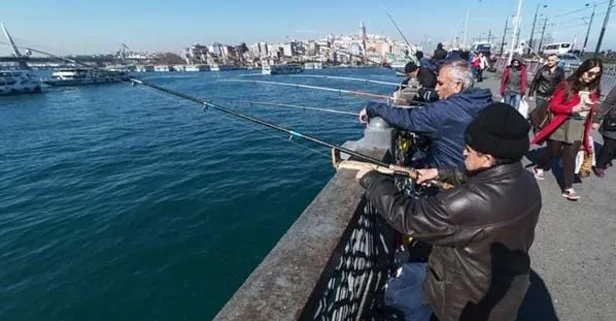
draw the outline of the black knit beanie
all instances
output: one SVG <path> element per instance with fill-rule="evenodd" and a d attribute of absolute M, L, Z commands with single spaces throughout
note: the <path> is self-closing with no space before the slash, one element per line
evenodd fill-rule
<path fill-rule="evenodd" d="M 405 73 L 407 74 L 411 72 L 413 72 L 419 68 L 412 60 L 405 65 Z"/>
<path fill-rule="evenodd" d="M 465 141 L 472 149 L 485 154 L 489 154 L 498 158 L 519 161 L 529 149 L 530 145 L 528 134 L 530 126 L 527 120 L 515 109 L 507 104 L 498 102 L 491 104 L 482 110 L 468 126 L 465 133 Z"/>

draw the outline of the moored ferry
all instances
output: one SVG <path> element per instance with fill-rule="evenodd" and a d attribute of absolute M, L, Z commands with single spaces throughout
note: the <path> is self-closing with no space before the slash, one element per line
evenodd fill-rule
<path fill-rule="evenodd" d="M 193 72 L 206 71 L 210 69 L 205 65 L 187 65 L 184 67 L 184 71 L 189 72 Z"/>
<path fill-rule="evenodd" d="M 236 66 L 227 64 L 222 64 L 214 63 L 210 65 L 210 70 L 213 71 L 220 71 L 231 70 L 235 70 L 240 69 Z"/>
<path fill-rule="evenodd" d="M 4 70 L 0 70 L 0 96 L 33 93 L 37 93 L 41 92 L 40 80 L 29 70 L 10 70 L 6 69 Z"/>
<path fill-rule="evenodd" d="M 119 72 L 107 72 L 90 68 L 61 68 L 54 72 L 53 73 L 51 79 L 45 80 L 44 83 L 53 86 L 71 86 L 84 85 L 101 84 L 116 83 L 124 81 L 128 79 L 127 73 Z"/>
<path fill-rule="evenodd" d="M 303 72 L 303 68 L 300 65 L 296 64 L 282 64 L 276 65 L 264 64 L 262 67 L 262 74 L 266 75 L 289 74 L 295 74 Z"/>

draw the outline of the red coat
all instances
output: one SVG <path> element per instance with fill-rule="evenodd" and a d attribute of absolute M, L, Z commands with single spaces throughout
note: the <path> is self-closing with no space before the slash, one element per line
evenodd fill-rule
<path fill-rule="evenodd" d="M 525 93 L 527 88 L 527 69 L 526 67 L 523 63 L 520 67 L 521 75 L 520 74 L 521 80 L 520 93 L 523 97 Z M 501 79 L 500 88 L 500 95 L 503 96 L 505 92 L 510 73 L 510 71 L 511 67 L 506 67 L 504 71 Z"/>
<path fill-rule="evenodd" d="M 580 98 L 577 94 L 572 96 L 569 100 L 565 100 L 566 92 L 564 87 L 564 83 L 561 83 L 554 93 L 550 101 L 549 106 L 550 110 L 553 114 L 552 120 L 540 131 L 536 135 L 532 141 L 532 144 L 540 144 L 550 137 L 553 132 L 564 123 L 571 114 L 573 107 L 577 106 L 580 102 Z M 599 93 L 597 91 L 593 91 L 590 96 L 593 105 L 585 121 L 584 135 L 583 140 L 584 147 L 587 152 L 591 151 L 590 141 L 588 139 L 590 131 L 592 127 L 592 118 L 596 111 L 597 103 L 600 97 Z"/>

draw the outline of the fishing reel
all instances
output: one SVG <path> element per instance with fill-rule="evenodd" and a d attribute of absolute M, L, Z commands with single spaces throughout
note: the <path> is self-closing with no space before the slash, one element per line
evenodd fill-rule
<path fill-rule="evenodd" d="M 436 195 L 440 190 L 440 188 L 437 182 L 428 182 L 420 184 L 415 180 L 410 178 L 407 173 L 394 172 L 394 183 L 397 189 L 402 192 L 407 196 L 414 199 L 423 198 L 423 197 Z"/>

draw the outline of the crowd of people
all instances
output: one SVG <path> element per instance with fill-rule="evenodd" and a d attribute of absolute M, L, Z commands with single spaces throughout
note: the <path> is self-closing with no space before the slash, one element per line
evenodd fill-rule
<path fill-rule="evenodd" d="M 530 271 L 529 253 L 542 205 L 541 192 L 537 181 L 543 179 L 544 170 L 549 169 L 554 157 L 561 154 L 564 180 L 562 195 L 567 201 L 581 198 L 573 188 L 576 158 L 581 149 L 587 155 L 592 155 L 590 132 L 597 128 L 602 135 L 604 143 L 596 158 L 596 164 L 592 169 L 598 177 L 602 177 L 616 155 L 616 89 L 612 89 L 604 101 L 600 103 L 600 86 L 604 64 L 597 58 L 587 59 L 567 77 L 554 56 L 547 57 L 546 64 L 533 75 L 531 83 L 527 87 L 527 68 L 520 59 L 513 59 L 503 72 L 499 89 L 501 101 L 494 101 L 491 90 L 474 87 L 483 77 L 478 71 L 486 68 L 479 53 L 474 58 L 458 57 L 448 60 L 440 45 L 430 63 L 436 63 L 436 82 L 426 74 L 434 71 L 430 68 L 413 64 L 406 72 L 418 82 L 416 98 L 424 104 L 420 107 L 404 108 L 376 102 L 369 103 L 359 114 L 360 121 L 365 124 L 373 117 L 380 117 L 397 128 L 428 138 L 429 143 L 424 160 L 413 164 L 418 184 L 436 179 L 446 182 L 455 187 L 424 197 L 409 197 L 398 190 L 392 177 L 366 167 L 358 171 L 356 178 L 366 191 L 366 197 L 376 208 L 378 213 L 398 232 L 433 246 L 428 262 L 409 262 L 402 265 L 397 276 L 390 280 L 385 295 L 385 302 L 404 312 L 406 320 L 514 320 L 528 290 Z M 529 154 L 530 146 L 543 144 L 547 146 L 531 170 L 524 169 L 522 159 Z M 536 102 L 534 110 L 527 116 L 518 111 L 520 103 L 527 95 Z M 435 92 L 433 99 L 426 99 L 418 90 Z"/>

